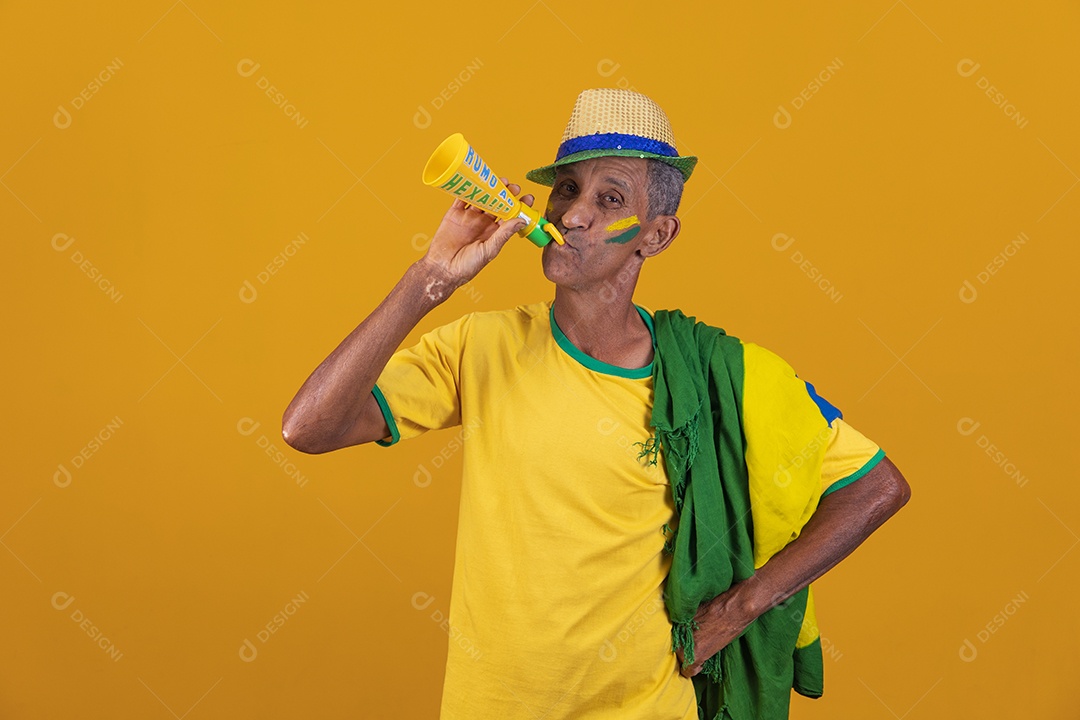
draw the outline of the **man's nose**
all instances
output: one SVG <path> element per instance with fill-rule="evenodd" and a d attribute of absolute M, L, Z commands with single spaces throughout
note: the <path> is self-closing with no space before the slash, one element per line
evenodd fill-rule
<path fill-rule="evenodd" d="M 587 202 L 584 195 L 578 195 L 565 209 L 562 216 L 562 223 L 566 229 L 587 229 L 591 224 L 593 216 L 591 204 Z"/>

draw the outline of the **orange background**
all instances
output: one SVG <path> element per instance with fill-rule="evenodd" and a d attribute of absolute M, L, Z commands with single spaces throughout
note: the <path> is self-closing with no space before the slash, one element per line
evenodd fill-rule
<path fill-rule="evenodd" d="M 632 87 L 655 98 L 671 117 L 680 150 L 701 158 L 683 199 L 683 233 L 669 250 L 646 265 L 635 300 L 654 308 L 677 308 L 779 353 L 899 466 L 914 489 L 911 503 L 814 587 L 827 656 L 824 699 L 792 698 L 793 718 L 1076 717 L 1079 623 L 1074 594 L 1080 559 L 1080 493 L 1067 455 L 1077 429 L 1076 235 L 1080 215 L 1076 5 L 882 3 L 680 9 L 677 4 L 494 3 L 473 14 L 459 3 L 238 9 L 182 0 L 114 6 L 4 4 L 0 217 L 7 243 L 5 474 L 0 504 L 0 577 L 3 589 L 0 718 L 435 717 L 448 638 L 438 619 L 448 611 L 460 473 L 455 430 L 436 432 L 388 449 L 371 445 L 314 457 L 294 452 L 280 440 L 280 414 L 308 373 L 376 306 L 420 253 L 450 200 L 418 181 L 425 159 L 444 136 L 461 130 L 495 170 L 521 183 L 526 170 L 551 161 L 577 92 L 588 87 Z M 469 312 L 552 298 L 535 246 L 516 238 L 472 283 L 427 317 L 408 339 Z M 829 280 L 840 301 L 815 284 L 811 271 Z"/>

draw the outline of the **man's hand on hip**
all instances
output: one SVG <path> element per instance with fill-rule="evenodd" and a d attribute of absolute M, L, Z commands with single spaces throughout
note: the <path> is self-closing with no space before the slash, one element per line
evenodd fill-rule
<path fill-rule="evenodd" d="M 694 633 L 695 663 L 683 668 L 685 660 L 681 647 L 677 652 L 681 674 L 686 677 L 692 677 L 701 672 L 704 662 L 714 655 L 740 635 L 757 616 L 753 609 L 753 605 L 745 600 L 746 593 L 755 578 L 753 576 L 731 586 L 728 590 L 701 606 L 695 616 L 700 628 Z"/>

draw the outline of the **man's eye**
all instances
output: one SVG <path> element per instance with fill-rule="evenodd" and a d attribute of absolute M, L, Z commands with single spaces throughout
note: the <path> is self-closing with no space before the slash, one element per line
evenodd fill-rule
<path fill-rule="evenodd" d="M 611 203 L 619 203 L 620 199 L 616 196 L 612 195 L 605 195 L 604 198 L 605 201 Z"/>

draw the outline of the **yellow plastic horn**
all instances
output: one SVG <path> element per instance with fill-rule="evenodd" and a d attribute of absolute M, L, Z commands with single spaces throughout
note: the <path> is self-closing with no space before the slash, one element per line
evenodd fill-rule
<path fill-rule="evenodd" d="M 529 223 L 518 233 L 539 247 L 545 247 L 553 238 L 560 246 L 565 242 L 554 225 L 542 217 L 538 211 L 515 198 L 460 133 L 455 133 L 444 140 L 433 153 L 425 165 L 422 177 L 424 184 L 443 190 L 467 203 L 504 220 L 520 217 Z"/>

